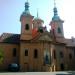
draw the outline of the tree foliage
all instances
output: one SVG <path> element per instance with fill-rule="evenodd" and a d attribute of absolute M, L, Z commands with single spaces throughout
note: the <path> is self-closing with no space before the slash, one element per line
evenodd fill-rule
<path fill-rule="evenodd" d="M 4 55 L 3 51 L 0 47 L 0 64 L 2 64 L 3 63 Z"/>

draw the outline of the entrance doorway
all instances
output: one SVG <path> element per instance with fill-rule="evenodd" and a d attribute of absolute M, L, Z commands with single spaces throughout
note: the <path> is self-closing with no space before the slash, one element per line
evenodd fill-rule
<path fill-rule="evenodd" d="M 29 71 L 29 67 L 28 63 L 24 63 L 24 68 L 27 73 Z"/>
<path fill-rule="evenodd" d="M 61 70 L 64 71 L 64 65 L 63 62 L 60 66 Z"/>

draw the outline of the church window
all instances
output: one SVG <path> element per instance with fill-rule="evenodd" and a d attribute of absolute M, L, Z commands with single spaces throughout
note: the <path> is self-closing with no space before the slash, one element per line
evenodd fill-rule
<path fill-rule="evenodd" d="M 61 30 L 58 26 L 58 33 L 61 33 Z"/>
<path fill-rule="evenodd" d="M 26 24 L 25 27 L 26 30 L 29 30 L 29 24 Z"/>
<path fill-rule="evenodd" d="M 72 54 L 70 52 L 69 57 L 69 59 L 72 59 Z"/>
<path fill-rule="evenodd" d="M 28 49 L 25 49 L 25 56 L 28 56 Z"/>
<path fill-rule="evenodd" d="M 16 57 L 16 48 L 13 48 L 13 56 Z"/>
<path fill-rule="evenodd" d="M 55 50 L 53 51 L 54 59 L 56 59 L 56 51 Z"/>
<path fill-rule="evenodd" d="M 38 58 L 38 50 L 36 48 L 34 51 L 34 58 Z"/>

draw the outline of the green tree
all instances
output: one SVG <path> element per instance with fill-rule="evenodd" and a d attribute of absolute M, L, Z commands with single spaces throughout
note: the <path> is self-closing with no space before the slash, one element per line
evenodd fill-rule
<path fill-rule="evenodd" d="M 0 47 L 0 64 L 2 64 L 3 63 L 4 55 L 3 51 Z"/>

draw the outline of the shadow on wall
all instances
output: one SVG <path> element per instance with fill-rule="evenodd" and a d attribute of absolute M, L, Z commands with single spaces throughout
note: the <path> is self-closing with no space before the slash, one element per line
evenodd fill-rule
<path fill-rule="evenodd" d="M 62 72 L 57 73 L 59 74 L 56 73 L 56 75 L 75 75 L 75 71 L 64 71 Z"/>
<path fill-rule="evenodd" d="M 75 71 L 70 71 L 67 73 L 71 73 L 71 75 L 75 75 Z"/>
<path fill-rule="evenodd" d="M 71 74 L 55 74 L 58 75 L 73 75 Z"/>

